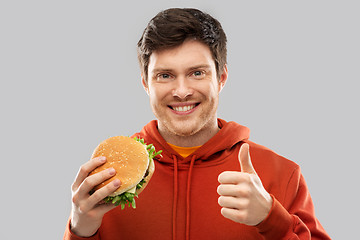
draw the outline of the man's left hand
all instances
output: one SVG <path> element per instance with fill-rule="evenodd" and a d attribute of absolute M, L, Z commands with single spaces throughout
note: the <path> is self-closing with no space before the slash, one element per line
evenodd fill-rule
<path fill-rule="evenodd" d="M 220 196 L 218 199 L 218 203 L 222 208 L 221 213 L 224 217 L 236 222 L 252 226 L 255 226 L 264 220 L 270 212 L 272 206 L 273 200 L 269 193 L 265 190 L 259 177 L 253 167 L 250 156 L 248 143 L 243 143 L 240 149 L 238 157 L 240 163 L 241 171 L 226 171 L 221 173 L 218 178 L 220 184 L 217 191 Z"/>

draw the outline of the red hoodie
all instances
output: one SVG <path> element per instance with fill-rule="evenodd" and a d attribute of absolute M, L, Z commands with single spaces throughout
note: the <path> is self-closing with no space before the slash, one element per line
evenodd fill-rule
<path fill-rule="evenodd" d="M 314 214 L 314 207 L 307 187 L 298 165 L 280 156 L 264 147 L 249 141 L 249 129 L 234 122 L 229 122 L 219 119 L 218 122 L 221 129 L 217 134 L 200 148 L 186 158 L 182 157 L 169 146 L 157 131 L 157 121 L 153 121 L 146 125 L 140 133 L 134 135 L 144 138 L 146 143 L 153 143 L 157 151 L 163 150 L 162 159 L 155 159 L 155 172 L 149 184 L 136 200 L 136 209 L 128 208 L 122 209 L 116 208 L 105 214 L 101 227 L 93 237 L 87 238 L 92 240 L 137 239 L 157 240 L 162 239 L 247 239 L 330 239 Z M 220 212 L 217 190 L 218 184 L 218 175 L 224 171 L 240 171 L 238 156 L 239 148 L 243 142 L 249 143 L 252 163 L 265 188 L 274 199 L 272 208 L 266 219 L 258 225 L 253 227 L 237 223 L 223 217 Z M 82 239 L 71 233 L 68 222 L 63 239 Z"/>

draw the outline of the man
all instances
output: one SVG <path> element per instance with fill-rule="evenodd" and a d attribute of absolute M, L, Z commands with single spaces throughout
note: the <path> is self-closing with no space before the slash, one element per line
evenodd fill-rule
<path fill-rule="evenodd" d="M 95 158 L 90 160 L 81 167 L 72 187 L 73 197 L 72 213 L 63 239 L 246 239 L 330 239 L 314 215 L 313 204 L 305 182 L 298 165 L 278 155 L 266 148 L 249 141 L 249 129 L 234 122 L 228 122 L 217 118 L 217 110 L 220 92 L 227 80 L 228 74 L 226 63 L 226 36 L 219 22 L 207 14 L 195 9 L 169 9 L 161 12 L 150 21 L 138 44 L 138 54 L 142 75 L 142 83 L 149 97 L 151 107 L 158 121 L 151 122 L 135 135 L 145 139 L 145 142 L 154 144 L 155 148 L 163 151 L 163 157 L 155 160 L 156 170 L 149 184 L 137 200 L 137 209 L 126 208 L 122 210 L 111 205 L 96 204 L 119 187 L 121 183 L 116 180 L 99 190 L 97 194 L 89 195 L 93 187 L 114 175 L 113 168 L 88 177 L 89 172 L 104 163 L 106 159 Z"/>

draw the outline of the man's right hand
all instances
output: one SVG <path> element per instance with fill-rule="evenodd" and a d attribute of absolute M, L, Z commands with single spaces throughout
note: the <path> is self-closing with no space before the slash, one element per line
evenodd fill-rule
<path fill-rule="evenodd" d="M 115 170 L 112 168 L 106 169 L 89 177 L 89 173 L 97 167 L 105 163 L 107 158 L 103 157 L 98 157 L 92 159 L 80 167 L 79 171 L 73 184 L 72 185 L 72 201 L 71 224 L 70 226 L 73 233 L 81 237 L 89 237 L 95 234 L 101 225 L 102 219 L 105 213 L 116 207 L 112 204 L 98 204 L 99 202 L 112 193 L 120 186 L 121 182 L 117 179 L 111 182 L 105 186 L 99 189 L 90 195 L 89 192 L 97 185 L 115 175 Z"/>

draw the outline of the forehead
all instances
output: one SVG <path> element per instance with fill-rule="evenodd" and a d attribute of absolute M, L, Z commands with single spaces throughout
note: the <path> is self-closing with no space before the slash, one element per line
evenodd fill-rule
<path fill-rule="evenodd" d="M 149 61 L 149 70 L 157 68 L 167 68 L 171 69 L 182 68 L 188 68 L 192 66 L 199 65 L 208 65 L 215 68 L 215 63 L 211 52 L 209 47 L 205 44 L 198 41 L 193 40 L 189 40 L 178 46 L 173 48 L 154 51 L 151 55 Z"/>

